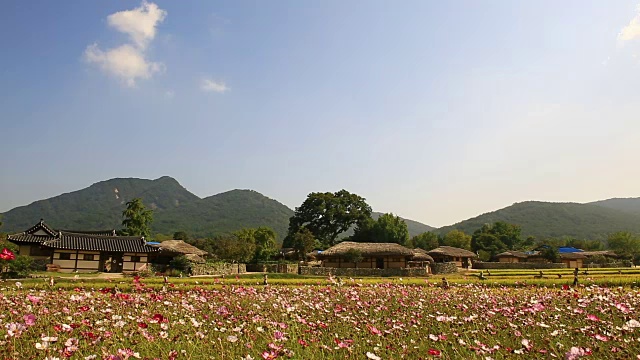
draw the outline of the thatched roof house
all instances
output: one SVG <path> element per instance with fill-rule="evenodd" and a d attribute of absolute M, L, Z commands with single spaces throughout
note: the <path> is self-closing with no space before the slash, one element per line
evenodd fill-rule
<path fill-rule="evenodd" d="M 412 250 L 414 255 L 413 256 L 411 260 L 411 261 L 424 262 L 428 262 L 433 263 L 434 261 L 433 257 L 432 257 L 428 254 L 426 250 L 418 248 Z"/>
<path fill-rule="evenodd" d="M 428 252 L 429 255 L 432 256 L 435 262 L 455 262 L 458 267 L 462 267 L 466 268 L 471 265 L 471 259 L 477 257 L 477 255 L 471 251 L 459 248 L 447 246 L 441 246 Z"/>
<path fill-rule="evenodd" d="M 350 242 L 346 241 L 338 244 L 317 254 L 317 258 L 323 260 L 323 266 L 328 267 L 347 267 L 370 268 L 403 268 L 407 267 L 407 263 L 414 255 L 413 251 L 401 245 L 394 243 L 368 243 Z M 352 253 L 357 251 L 362 257 L 360 262 L 354 263 L 349 258 Z"/>
<path fill-rule="evenodd" d="M 166 252 L 170 253 L 186 255 L 192 254 L 196 255 L 201 256 L 208 254 L 207 252 L 187 243 L 182 240 L 167 240 L 155 245 L 151 245 L 160 248 L 162 252 Z"/>
<path fill-rule="evenodd" d="M 528 256 L 529 255 L 525 253 L 520 251 L 516 251 L 510 250 L 512 251 L 506 251 L 502 253 L 496 255 L 496 259 L 497 258 L 499 262 L 507 263 L 511 263 L 524 262 L 527 260 Z"/>

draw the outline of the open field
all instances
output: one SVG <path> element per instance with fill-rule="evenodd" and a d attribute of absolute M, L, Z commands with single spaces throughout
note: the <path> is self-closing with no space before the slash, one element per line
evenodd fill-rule
<path fill-rule="evenodd" d="M 100 279 L 59 279 L 51 290 L 43 279 L 0 283 L 0 358 L 41 359 L 52 357 L 128 359 L 138 353 L 141 358 L 180 359 L 271 359 L 279 358 L 316 359 L 344 358 L 351 359 L 422 359 L 433 358 L 470 359 L 499 359 L 508 357 L 545 358 L 552 357 L 575 359 L 588 354 L 597 359 L 635 359 L 640 353 L 640 290 L 636 287 L 606 287 L 582 283 L 576 289 L 554 283 L 558 279 L 535 279 L 550 282 L 545 285 L 522 284 L 522 280 L 506 279 L 512 286 L 501 286 L 492 280 L 482 281 L 468 275 L 449 275 L 450 288 L 439 287 L 439 278 L 413 278 L 345 279 L 342 287 L 326 279 L 272 274 L 269 286 L 263 286 L 261 274 L 236 277 L 184 279 L 173 278 L 166 285 L 161 278 L 104 280 Z M 618 275 L 622 284 L 634 285 L 637 274 Z"/>

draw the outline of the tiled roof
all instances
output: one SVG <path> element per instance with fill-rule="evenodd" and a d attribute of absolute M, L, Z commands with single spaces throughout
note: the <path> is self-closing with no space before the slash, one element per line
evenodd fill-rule
<path fill-rule="evenodd" d="M 115 236 L 115 230 L 95 231 L 76 231 L 54 230 L 41 220 L 40 222 L 24 232 L 7 236 L 7 240 L 14 242 L 31 243 L 35 243 L 52 248 L 74 250 L 101 251 L 123 252 L 146 253 L 159 252 L 159 248 L 147 245 L 143 237 L 127 236 Z M 51 236 L 41 235 L 31 235 L 40 230 L 42 230 Z"/>
<path fill-rule="evenodd" d="M 66 230 L 59 230 L 59 232 L 66 233 L 70 233 L 88 235 L 109 236 L 116 236 L 116 230 L 108 230 L 90 231 L 86 231 Z"/>
<path fill-rule="evenodd" d="M 49 234 L 49 235 L 54 236 L 57 232 L 46 224 L 43 220 L 44 219 L 40 219 L 40 222 L 30 228 L 23 233 L 30 234 L 32 234 L 41 229 L 42 230 Z"/>
<path fill-rule="evenodd" d="M 71 233 L 67 234 L 63 234 L 57 238 L 51 239 L 43 243 L 44 246 L 60 249 L 76 250 L 99 251 L 125 252 L 140 253 L 150 253 L 159 251 L 158 248 L 147 245 L 142 237 L 118 236 L 101 236 L 78 234 Z"/>
<path fill-rule="evenodd" d="M 45 241 L 52 239 L 54 237 L 42 236 L 36 236 L 23 233 L 17 233 L 19 234 L 8 235 L 7 240 L 14 242 L 35 243 L 42 243 Z"/>

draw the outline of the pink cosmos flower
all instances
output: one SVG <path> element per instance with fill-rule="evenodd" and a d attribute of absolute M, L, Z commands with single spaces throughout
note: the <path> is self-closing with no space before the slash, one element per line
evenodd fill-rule
<path fill-rule="evenodd" d="M 35 323 L 36 317 L 32 314 L 28 314 L 29 315 L 25 315 L 23 318 L 27 326 L 31 326 L 35 325 Z"/>
<path fill-rule="evenodd" d="M 595 315 L 589 314 L 588 316 L 587 314 L 587 319 L 593 321 L 597 322 L 601 320 Z"/>

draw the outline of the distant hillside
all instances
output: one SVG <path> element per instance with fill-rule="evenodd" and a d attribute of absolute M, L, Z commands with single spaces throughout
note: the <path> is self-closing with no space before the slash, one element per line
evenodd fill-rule
<path fill-rule="evenodd" d="M 246 190 L 235 190 L 201 199 L 187 190 L 171 177 L 162 177 L 155 180 L 129 178 L 125 179 L 115 179 L 99 182 L 87 188 L 15 208 L 0 215 L 4 224 L 2 230 L 11 233 L 25 230 L 43 218 L 50 225 L 60 229 L 82 230 L 103 229 L 121 229 L 121 215 L 127 201 L 140 196 L 147 207 L 154 209 L 154 221 L 151 228 L 154 233 L 171 234 L 176 231 L 186 231 L 193 236 L 210 236 L 227 233 L 246 227 L 268 226 L 274 229 L 281 239 L 286 233 L 289 217 L 294 213 L 289 208 L 254 191 Z"/>
<path fill-rule="evenodd" d="M 26 206 L 17 207 L 2 214 L 3 231 L 10 232 L 24 231 L 42 218 L 51 225 L 63 229 L 119 229 L 121 225 L 121 213 L 125 207 L 125 203 L 136 197 L 141 197 L 147 206 L 157 211 L 161 211 L 178 208 L 198 200 L 197 196 L 189 192 L 174 179 L 170 177 L 162 177 L 155 180 L 150 180 L 130 178 L 118 178 L 96 183 L 84 189 L 64 194 L 44 200 L 40 200 Z"/>
<path fill-rule="evenodd" d="M 234 190 L 211 196 L 188 204 L 183 207 L 157 213 L 154 218 L 154 231 L 162 233 L 172 233 L 173 231 L 184 230 L 195 236 L 208 236 L 233 232 L 242 228 L 252 227 L 267 226 L 275 230 L 280 240 L 285 237 L 288 228 L 289 218 L 293 215 L 293 211 L 286 206 L 253 190 Z"/>
<path fill-rule="evenodd" d="M 640 216 L 615 209 L 591 204 L 563 203 L 554 203 L 529 201 L 520 203 L 492 212 L 488 213 L 448 226 L 438 229 L 438 232 L 445 233 L 453 229 L 458 229 L 470 234 L 486 223 L 493 223 L 497 221 L 501 221 L 521 225 L 523 236 L 533 236 L 540 238 L 570 236 L 582 239 L 605 239 L 609 233 L 620 231 L 640 232 Z"/>
<path fill-rule="evenodd" d="M 640 216 L 640 198 L 613 198 L 611 199 L 598 201 L 590 203 L 589 204 L 601 206 L 609 208 L 623 211 L 635 214 Z"/>

